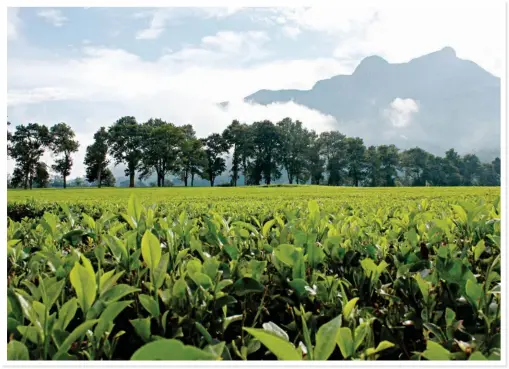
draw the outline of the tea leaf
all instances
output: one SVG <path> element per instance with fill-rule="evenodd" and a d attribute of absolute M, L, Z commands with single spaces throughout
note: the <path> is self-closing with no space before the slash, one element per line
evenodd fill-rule
<path fill-rule="evenodd" d="M 274 334 L 261 329 L 247 328 L 242 328 L 258 340 L 280 360 L 302 360 L 297 350 L 291 343 L 284 339 Z"/>
<path fill-rule="evenodd" d="M 7 348 L 7 360 L 30 360 L 29 353 L 29 352 L 26 346 L 22 343 L 18 341 L 13 340 L 8 343 Z"/>
<path fill-rule="evenodd" d="M 161 248 L 160 243 L 156 236 L 148 230 L 144 234 L 142 240 L 141 252 L 144 261 L 147 265 L 152 272 L 158 265 L 161 258 Z"/>
<path fill-rule="evenodd" d="M 161 339 L 146 344 L 140 348 L 131 356 L 131 360 L 144 360 L 148 361 L 159 360 L 166 360 L 170 361 L 177 360 L 217 360 L 218 357 L 214 354 L 204 351 L 192 346 L 188 346 L 177 340 L 173 339 Z"/>
<path fill-rule="evenodd" d="M 341 326 L 341 315 L 340 315 L 320 327 L 316 335 L 316 344 L 314 350 L 314 360 L 327 360 L 333 352 L 340 332 L 339 330 Z"/>
<path fill-rule="evenodd" d="M 353 355 L 355 351 L 354 344 L 352 337 L 352 333 L 350 329 L 346 327 L 341 327 L 343 328 L 339 328 L 339 333 L 336 337 L 336 341 L 344 358 L 346 359 L 352 356 L 354 356 Z"/>

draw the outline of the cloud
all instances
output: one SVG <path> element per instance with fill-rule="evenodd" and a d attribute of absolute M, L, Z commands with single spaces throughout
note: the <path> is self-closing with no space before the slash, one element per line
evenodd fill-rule
<path fill-rule="evenodd" d="M 390 104 L 388 108 L 384 110 L 384 115 L 394 127 L 399 128 L 405 127 L 409 126 L 412 120 L 414 115 L 419 111 L 419 107 L 417 102 L 412 99 L 406 98 L 408 99 L 395 98 Z"/>
<path fill-rule="evenodd" d="M 80 57 L 8 58 L 8 114 L 14 125 L 26 122 L 33 121 L 50 125 L 64 120 L 73 127 L 81 144 L 80 150 L 75 157 L 72 176 L 82 175 L 85 171 L 82 164 L 86 147 L 90 142 L 94 132 L 102 126 L 108 126 L 121 116 L 133 114 L 141 123 L 152 117 L 158 117 L 177 124 L 193 124 L 198 135 L 202 137 L 213 132 L 220 132 L 234 119 L 250 123 L 257 120 L 269 119 L 276 121 L 288 116 L 300 120 L 310 128 L 320 131 L 330 129 L 334 124 L 333 118 L 294 103 L 261 106 L 243 102 L 242 98 L 262 88 L 276 89 L 287 88 L 310 89 L 316 81 L 345 71 L 343 65 L 336 60 L 328 58 L 270 61 L 256 57 L 265 53 L 263 46 L 268 40 L 266 33 L 257 31 L 240 32 L 223 31 L 203 38 L 200 43 L 166 55 L 154 61 L 143 60 L 140 56 L 121 49 L 112 49 L 87 45 L 82 47 Z M 230 101 L 229 107 L 225 109 L 217 105 L 222 101 Z"/>
<path fill-rule="evenodd" d="M 19 16 L 19 13 L 20 9 L 18 8 L 13 8 L 11 7 L 7 8 L 7 36 L 8 40 L 16 40 L 19 34 L 19 28 L 21 24 L 21 20 Z"/>
<path fill-rule="evenodd" d="M 44 19 L 51 24 L 56 27 L 60 27 L 64 25 L 65 22 L 67 22 L 68 18 L 63 15 L 61 11 L 62 10 L 54 9 L 43 9 L 45 10 L 41 10 L 36 14 L 40 17 Z"/>
<path fill-rule="evenodd" d="M 253 18 L 264 24 L 268 23 L 278 27 L 297 27 L 304 31 L 318 32 L 331 39 L 336 45 L 332 55 L 341 60 L 355 59 L 358 63 L 365 56 L 378 55 L 393 63 L 406 62 L 413 58 L 450 46 L 456 50 L 458 57 L 472 60 L 492 73 L 501 76 L 503 67 L 504 33 L 504 4 L 495 2 L 486 5 L 464 4 L 447 6 L 417 2 L 407 6 L 395 6 L 388 2 L 385 6 L 350 5 L 333 10 L 323 7 L 278 8 L 258 12 Z"/>
<path fill-rule="evenodd" d="M 204 19 L 215 18 L 223 18 L 228 17 L 240 11 L 243 8 L 235 7 L 226 7 L 224 8 L 158 8 L 149 12 L 138 12 L 133 15 L 137 18 L 151 17 L 151 19 L 148 27 L 137 32 L 136 35 L 136 39 L 141 40 L 157 39 L 164 31 L 168 23 L 172 20 L 176 20 L 188 16 L 197 16 Z"/>
<path fill-rule="evenodd" d="M 291 38 L 296 38 L 301 32 L 300 28 L 292 26 L 284 26 L 282 29 L 283 33 L 287 36 Z"/>

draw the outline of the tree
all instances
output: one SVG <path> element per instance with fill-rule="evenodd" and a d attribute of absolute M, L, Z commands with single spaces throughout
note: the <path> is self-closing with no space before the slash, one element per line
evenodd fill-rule
<path fill-rule="evenodd" d="M 363 142 L 362 138 L 348 138 L 345 140 L 346 148 L 346 153 L 347 169 L 348 175 L 352 181 L 355 187 L 358 187 L 360 182 L 362 181 L 365 176 L 366 168 L 367 164 L 365 158 L 365 153 L 366 149 Z"/>
<path fill-rule="evenodd" d="M 38 162 L 36 166 L 34 180 L 34 184 L 39 188 L 44 188 L 48 187 L 49 181 L 49 174 L 48 169 L 46 164 L 42 162 Z"/>
<path fill-rule="evenodd" d="M 463 185 L 467 186 L 476 185 L 478 182 L 479 173 L 481 172 L 481 163 L 479 159 L 476 155 L 472 154 L 463 155 L 460 171 L 463 181 Z"/>
<path fill-rule="evenodd" d="M 79 150 L 79 143 L 75 139 L 75 134 L 71 127 L 65 123 L 59 123 L 51 127 L 50 132 L 51 139 L 50 146 L 51 151 L 56 155 L 64 154 L 62 157 L 55 160 L 55 164 L 52 166 L 53 170 L 62 176 L 64 189 L 66 188 L 66 178 L 70 175 L 73 162 L 71 155 Z"/>
<path fill-rule="evenodd" d="M 94 143 L 87 147 L 84 162 L 86 169 L 86 175 L 87 181 L 92 182 L 97 181 L 99 189 L 103 182 L 101 178 L 109 162 L 107 158 L 108 148 L 108 142 L 109 136 L 105 127 L 101 127 L 94 135 Z"/>
<path fill-rule="evenodd" d="M 203 150 L 203 145 L 201 140 L 196 138 L 194 130 L 191 125 L 186 125 L 181 127 L 184 133 L 184 138 L 181 143 L 180 154 L 177 167 L 179 176 L 183 181 L 186 187 L 188 186 L 188 180 L 191 176 L 191 186 L 194 186 L 194 179 L 195 175 L 200 174 L 201 170 L 200 168 L 204 166 L 205 154 Z"/>
<path fill-rule="evenodd" d="M 229 147 L 233 149 L 232 158 L 232 166 L 231 171 L 232 175 L 231 177 L 233 186 L 237 186 L 237 182 L 239 178 L 239 174 L 241 169 L 242 161 L 241 152 L 242 154 L 242 144 L 244 140 L 245 129 L 239 122 L 238 120 L 234 120 L 223 132 L 223 137 Z"/>
<path fill-rule="evenodd" d="M 135 178 L 136 170 L 139 169 L 140 163 L 143 155 L 142 150 L 143 139 L 141 129 L 135 118 L 131 116 L 125 116 L 116 121 L 108 130 L 108 143 L 111 149 L 111 153 L 115 161 L 115 165 L 122 163 L 126 164 L 125 174 L 129 177 L 129 187 L 135 187 Z"/>
<path fill-rule="evenodd" d="M 309 148 L 311 144 L 311 137 L 309 131 L 303 127 L 300 121 L 293 122 L 290 118 L 286 118 L 276 124 L 279 130 L 281 151 L 280 152 L 281 163 L 287 172 L 289 184 L 292 184 L 294 179 L 298 182 L 303 179 L 307 167 L 306 163 L 309 152 Z"/>
<path fill-rule="evenodd" d="M 380 182 L 381 162 L 379 154 L 377 147 L 373 146 L 369 146 L 365 152 L 366 173 L 367 185 L 371 187 L 375 187 L 379 186 Z"/>
<path fill-rule="evenodd" d="M 180 154 L 182 144 L 185 138 L 183 129 L 172 124 L 158 119 L 151 119 L 142 125 L 142 155 L 140 165 L 141 172 L 140 176 L 140 180 L 144 179 L 151 175 L 154 170 L 156 173 L 158 187 L 164 186 L 165 174 L 171 171 L 176 171 L 177 167 L 177 160 Z"/>
<path fill-rule="evenodd" d="M 318 185 L 323 180 L 323 176 L 325 161 L 320 154 L 321 150 L 321 141 L 319 141 L 316 134 L 313 130 L 310 134 L 310 145 L 308 149 L 307 155 L 307 163 L 308 167 L 307 169 L 309 173 L 311 181 L 311 184 Z"/>
<path fill-rule="evenodd" d="M 325 170 L 328 173 L 327 180 L 328 185 L 336 185 L 334 186 L 342 185 L 346 176 L 347 164 L 346 156 L 347 158 L 346 147 L 346 136 L 336 131 L 332 131 L 328 132 L 323 132 L 319 138 L 321 150 L 321 154 L 324 159 L 326 165 Z"/>
<path fill-rule="evenodd" d="M 205 149 L 205 155 L 206 159 L 204 163 L 204 167 L 202 173 L 202 178 L 209 180 L 212 188 L 214 185 L 215 178 L 220 175 L 225 171 L 226 167 L 225 159 L 221 156 L 228 151 L 228 145 L 221 135 L 217 134 L 212 134 L 206 138 L 202 140 L 203 145 Z"/>
<path fill-rule="evenodd" d="M 17 165 L 16 176 L 16 180 L 20 179 L 24 189 L 28 188 L 32 189 L 33 182 L 37 165 L 45 150 L 48 146 L 50 142 L 50 135 L 47 127 L 36 123 L 30 123 L 24 126 L 16 126 L 14 134 L 10 135 L 10 144 L 8 150 L 9 156 L 15 160 Z"/>
<path fill-rule="evenodd" d="M 412 186 L 424 186 L 426 183 L 426 178 L 425 176 L 429 158 L 431 156 L 427 152 L 420 148 L 416 147 L 405 151 L 401 153 L 400 159 L 400 163 L 401 167 L 404 171 L 406 176 L 409 180 Z"/>
<path fill-rule="evenodd" d="M 277 179 L 281 176 L 281 172 L 279 170 L 279 163 L 281 151 L 281 141 L 280 130 L 271 122 L 267 120 L 260 122 L 256 122 L 252 124 L 254 165 L 252 167 L 252 175 L 254 182 L 258 185 L 262 177 L 264 178 L 266 185 L 270 184 L 273 179 Z"/>
<path fill-rule="evenodd" d="M 395 180 L 397 177 L 397 169 L 399 165 L 399 149 L 394 145 L 381 145 L 377 147 L 378 156 L 380 161 L 380 174 L 379 178 L 381 186 L 395 186 Z"/>
<path fill-rule="evenodd" d="M 106 187 L 115 187 L 116 181 L 115 176 L 114 178 L 113 174 L 109 168 L 105 168 L 103 171 L 101 178 L 102 184 L 103 185 Z"/>

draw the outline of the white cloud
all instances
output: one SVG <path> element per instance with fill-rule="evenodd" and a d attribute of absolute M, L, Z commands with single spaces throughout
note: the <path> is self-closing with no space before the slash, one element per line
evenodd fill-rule
<path fill-rule="evenodd" d="M 292 26 L 284 26 L 282 29 L 283 33 L 287 36 L 291 38 L 296 38 L 301 32 L 300 28 Z"/>
<path fill-rule="evenodd" d="M 399 128 L 405 127 L 409 126 L 412 120 L 414 115 L 419 111 L 419 107 L 416 101 L 412 99 L 407 98 L 407 99 L 396 98 L 390 103 L 388 108 L 384 110 L 384 115 L 394 127 Z"/>
<path fill-rule="evenodd" d="M 243 8 L 235 7 L 226 7 L 222 8 L 158 8 L 149 12 L 139 12 L 134 15 L 137 18 L 151 17 L 149 27 L 139 31 L 136 34 L 136 39 L 144 40 L 149 39 L 157 39 L 164 31 L 167 25 L 171 20 L 175 20 L 189 15 L 198 16 L 205 19 L 212 18 L 222 18 L 230 16 L 240 11 Z"/>
<path fill-rule="evenodd" d="M 267 36 L 262 32 L 247 32 L 238 34 L 225 31 L 204 38 L 199 46 L 186 48 L 166 55 L 155 61 L 146 61 L 124 50 L 90 47 L 82 47 L 83 55 L 79 58 L 67 59 L 59 58 L 43 59 L 29 58 L 9 59 L 8 90 L 8 110 L 14 124 L 30 121 L 36 121 L 49 125 L 64 120 L 74 128 L 81 143 L 80 150 L 76 156 L 72 176 L 84 174 L 82 162 L 89 139 L 100 126 L 109 125 L 121 116 L 134 114 L 141 123 L 155 116 L 179 124 L 192 123 L 199 136 L 222 131 L 234 118 L 249 123 L 258 120 L 269 119 L 276 121 L 288 116 L 302 121 L 305 125 L 318 131 L 329 129 L 334 122 L 333 118 L 294 103 L 274 104 L 266 107 L 244 103 L 242 98 L 262 88 L 275 89 L 295 88 L 308 90 L 318 80 L 343 72 L 344 68 L 337 60 L 330 59 L 275 61 L 259 61 L 246 67 L 244 63 L 247 56 L 262 52 Z M 231 101 L 227 109 L 220 108 L 218 102 Z"/>
<path fill-rule="evenodd" d="M 69 19 L 63 15 L 61 10 L 55 9 L 43 9 L 45 10 L 41 10 L 36 14 L 40 17 L 43 18 L 54 26 L 56 27 L 60 27 L 64 25 L 64 23 Z"/>
<path fill-rule="evenodd" d="M 10 7 L 8 8 L 7 9 L 7 36 L 8 40 L 14 40 L 18 37 L 19 33 L 19 28 L 21 24 L 21 20 L 19 17 L 19 13 L 20 9 L 18 8 L 14 8 Z"/>
<path fill-rule="evenodd" d="M 492 73 L 500 76 L 503 68 L 504 32 L 504 5 L 502 1 L 479 5 L 465 4 L 460 6 L 453 4 L 445 5 L 416 3 L 411 5 L 368 6 L 348 4 L 348 6 L 333 9 L 325 7 L 293 8 L 281 8 L 267 14 L 260 14 L 258 20 L 265 22 L 266 17 L 274 19 L 272 23 L 284 27 L 293 26 L 305 30 L 320 32 L 337 40 L 333 55 L 340 60 L 355 59 L 359 62 L 363 57 L 377 54 L 392 63 L 406 62 L 415 57 L 439 50 L 446 46 L 452 46 L 460 58 L 472 60 Z M 279 18 L 283 18 L 283 22 L 275 22 Z"/>

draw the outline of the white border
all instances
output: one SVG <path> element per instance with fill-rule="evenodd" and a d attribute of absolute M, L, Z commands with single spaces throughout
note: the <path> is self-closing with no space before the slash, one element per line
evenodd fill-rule
<path fill-rule="evenodd" d="M 124 367 L 197 367 L 236 367 L 240 366 L 253 367 L 308 367 L 312 366 L 321 367 L 428 367 L 506 367 L 507 363 L 506 353 L 507 337 L 507 291 L 505 282 L 507 263 L 507 252 L 506 254 L 508 224 L 505 215 L 507 207 L 508 162 L 507 153 L 507 64 L 508 26 L 509 14 L 507 0 L 486 0 L 482 1 L 466 0 L 426 0 L 426 6 L 454 6 L 458 8 L 458 16 L 461 16 L 461 9 L 465 7 L 493 6 L 495 1 L 505 4 L 505 11 L 501 14 L 505 19 L 505 37 L 504 44 L 500 45 L 505 57 L 505 67 L 502 71 L 501 112 L 501 156 L 502 174 L 501 178 L 502 238 L 502 297 L 503 295 L 501 328 L 502 336 L 502 360 L 498 362 L 472 362 L 468 361 L 456 362 L 395 361 L 355 362 L 344 361 L 338 362 L 225 362 L 176 362 L 172 363 L 160 362 L 124 362 L 120 361 L 106 362 L 36 362 L 38 361 L 6 363 L 6 349 L 0 350 L 0 360 L 2 367 L 25 368 L 42 367 L 46 368 L 75 367 L 111 368 Z M 325 0 L 187 0 L 55 0 L 48 1 L 33 0 L 6 0 L 1 10 L 6 25 L 8 7 L 111 7 L 210 7 L 233 6 L 254 7 L 315 6 L 335 8 L 358 6 L 380 5 L 382 1 L 368 0 L 337 1 Z M 6 164 L 2 161 L 1 180 L 5 195 L 1 200 L 0 206 L 6 218 L 7 197 L 6 192 Z M 408 0 L 383 0 L 384 5 L 408 7 L 413 3 Z M 4 25 L 2 43 L 5 56 L 2 60 L 3 68 L 7 70 L 7 42 L 6 29 Z M 1 305 L 0 316 L 4 317 L 1 321 L 1 331 L 6 332 L 6 302 Z M 0 296 L 6 296 L 6 273 L 0 273 L 1 285 Z M 1 92 L 5 102 L 2 106 L 7 116 L 7 77 Z M 1 233 L 6 234 L 6 221 L 0 221 Z M 6 147 L 6 137 L 5 132 L 1 139 L 4 147 Z M 7 258 L 2 261 L 5 271 L 7 267 Z M 455 21 L 451 18 L 451 28 Z"/>

